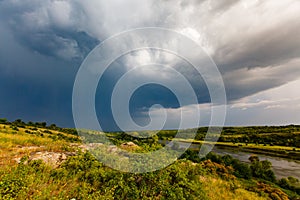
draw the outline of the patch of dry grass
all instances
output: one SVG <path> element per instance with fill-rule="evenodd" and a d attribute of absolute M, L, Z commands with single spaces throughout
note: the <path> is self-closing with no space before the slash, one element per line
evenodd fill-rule
<path fill-rule="evenodd" d="M 202 177 L 201 180 L 203 184 L 204 191 L 206 192 L 209 199 L 216 200 L 221 200 L 219 199 L 228 200 L 261 200 L 266 199 L 266 197 L 262 197 L 260 196 L 256 193 L 248 191 L 242 188 L 238 181 L 232 182 L 223 180 L 219 178 L 215 178 L 211 177 L 207 176 L 209 177 Z"/>
<path fill-rule="evenodd" d="M 0 125 L 0 166 L 11 165 L 15 164 L 14 158 L 19 158 L 30 154 L 31 153 L 41 151 L 59 152 L 72 151 L 76 150 L 76 146 L 71 146 L 70 143 L 62 139 L 52 139 L 60 134 L 69 137 L 73 138 L 78 137 L 57 131 L 53 131 L 51 130 L 48 134 L 46 129 L 38 128 L 33 130 L 32 127 L 20 128 L 14 128 L 9 125 Z"/>

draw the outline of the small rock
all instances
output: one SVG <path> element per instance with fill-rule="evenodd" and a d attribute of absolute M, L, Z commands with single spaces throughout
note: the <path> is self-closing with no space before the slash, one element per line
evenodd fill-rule
<path fill-rule="evenodd" d="M 67 155 L 63 153 L 61 155 L 61 160 L 66 160 L 67 159 Z"/>

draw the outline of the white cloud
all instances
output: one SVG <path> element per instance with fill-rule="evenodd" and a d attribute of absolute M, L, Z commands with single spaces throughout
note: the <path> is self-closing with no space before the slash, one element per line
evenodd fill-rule
<path fill-rule="evenodd" d="M 292 124 L 300 124 L 300 94 L 299 90 L 300 86 L 300 79 L 286 84 L 277 88 L 271 89 L 236 101 L 227 106 L 227 116 L 226 125 L 249 125 Z M 149 112 L 162 120 L 163 120 L 164 115 L 160 117 L 161 109 L 164 109 L 167 114 L 171 119 L 167 126 L 170 128 L 177 128 L 179 125 L 175 123 L 180 119 L 182 113 L 188 113 L 191 119 L 197 115 L 197 109 L 200 109 L 200 126 L 208 126 L 211 119 L 211 104 L 200 104 L 198 105 L 190 105 L 177 108 L 161 108 L 158 110 L 153 109 Z M 191 124 L 188 124 L 185 128 L 192 128 Z"/>
<path fill-rule="evenodd" d="M 236 101 L 231 104 L 228 110 L 228 119 L 227 124 L 232 125 L 239 125 L 260 124 L 264 125 L 273 124 L 292 124 L 290 123 L 299 124 L 300 122 L 300 94 L 299 90 L 300 86 L 300 79 L 299 79 L 276 88 L 261 92 L 257 94 L 247 97 L 241 99 Z"/>
<path fill-rule="evenodd" d="M 0 22 L 10 29 L 10 33 L 27 48 L 42 54 L 47 54 L 42 50 L 53 51 L 49 54 L 68 60 L 68 58 L 82 58 L 79 41 L 69 36 L 65 36 L 60 33 L 66 32 L 76 33 L 81 31 L 101 41 L 113 35 L 130 29 L 153 26 L 163 27 L 175 30 L 189 37 L 202 46 L 216 62 L 223 76 L 229 100 L 233 102 L 229 110 L 229 124 L 244 117 L 250 123 L 271 121 L 268 116 L 282 122 L 287 120 L 296 121 L 300 118 L 298 114 L 299 102 L 299 81 L 289 83 L 300 78 L 300 19 L 300 1 L 291 0 L 279 1 L 274 0 L 254 1 L 243 0 L 239 1 L 234 0 L 178 1 L 167 1 L 113 0 L 109 1 L 99 0 L 7 0 L 1 0 L 0 5 Z M 184 65 L 180 68 L 181 62 L 179 58 L 164 52 L 145 50 L 129 54 L 121 60 L 127 69 L 149 63 L 158 63 L 176 67 L 181 69 L 181 73 L 191 77 L 195 75 Z M 144 68 L 139 72 L 144 73 L 138 77 L 143 78 L 147 75 L 156 78 L 158 73 Z M 171 79 L 172 75 L 167 71 L 161 71 L 158 75 Z M 129 45 L 133 42 L 144 42 L 147 47 L 147 41 L 142 41 L 134 37 L 125 45 Z M 171 116 L 177 116 L 179 111 L 175 109 L 168 110 Z M 165 43 L 164 38 L 157 38 L 157 43 Z M 193 107 L 188 106 L 183 108 L 192 113 Z M 198 86 L 203 88 L 202 81 Z M 190 54 L 194 53 L 192 48 Z M 176 86 L 176 80 L 173 81 Z"/>

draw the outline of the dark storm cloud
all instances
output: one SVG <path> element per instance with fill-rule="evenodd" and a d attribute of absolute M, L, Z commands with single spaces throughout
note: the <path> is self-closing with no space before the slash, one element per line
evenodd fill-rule
<path fill-rule="evenodd" d="M 27 48 L 22 46 L 16 41 L 7 27 L 0 23 L 0 34 L 1 32 L 0 42 L 3 46 L 0 49 L 0 90 L 1 94 L 0 103 L 0 115 L 10 120 L 14 120 L 18 118 L 28 121 L 46 121 L 49 123 L 57 123 L 58 125 L 71 127 L 74 126 L 72 119 L 71 105 L 72 99 L 71 100 L 73 82 L 78 67 L 76 63 L 69 62 L 52 57 L 42 55 L 38 53 L 31 51 Z"/>
<path fill-rule="evenodd" d="M 218 1 L 212 1 L 211 4 L 211 8 L 213 12 L 219 12 L 217 11 L 223 12 L 227 10 L 232 6 L 238 2 L 240 1 L 238 0 L 220 0 Z"/>
<path fill-rule="evenodd" d="M 41 32 L 33 33 L 24 33 L 18 32 L 19 36 L 17 36 L 18 40 L 25 46 L 44 55 L 51 56 L 67 60 L 72 60 L 76 61 L 81 62 L 85 57 L 99 42 L 95 39 L 91 37 L 84 32 L 72 32 L 64 30 L 60 30 L 50 29 L 52 30 Z"/>
<path fill-rule="evenodd" d="M 1 17 L 11 29 L 17 41 L 25 47 L 44 55 L 57 57 L 61 59 L 70 60 L 81 62 L 85 57 L 99 42 L 98 40 L 92 37 L 85 32 L 77 29 L 73 26 L 70 18 L 72 6 L 68 4 L 56 3 L 60 1 L 47 1 L 43 3 L 38 1 L 28 1 L 18 2 L 4 1 L 1 6 Z M 58 15 L 60 12 L 66 12 L 66 14 Z M 51 2 L 55 5 L 57 4 L 57 6 L 52 6 Z M 69 14 L 67 9 L 69 9 Z"/>
<path fill-rule="evenodd" d="M 118 0 L 109 1 L 89 0 L 84 1 L 76 0 L 43 0 L 0 0 L 0 7 L 0 76 L 1 92 L 5 94 L 0 101 L 2 106 L 0 112 L 13 118 L 19 116 L 28 119 L 39 118 L 52 121 L 59 115 L 61 124 L 72 125 L 71 100 L 72 87 L 76 73 L 83 59 L 100 42 L 117 33 L 134 28 L 149 26 L 155 26 L 173 29 L 190 37 L 200 44 L 216 62 L 223 76 L 229 101 L 232 102 L 256 93 L 286 84 L 300 77 L 299 63 L 300 41 L 300 2 L 291 0 L 283 1 L 239 1 L 235 0 L 225 1 L 203 0 L 183 1 L 150 1 L 130 0 L 126 1 Z M 108 109 L 110 105 L 110 93 L 116 80 L 130 67 L 149 61 L 166 63 L 174 61 L 163 54 L 153 54 L 145 52 L 141 54 L 131 55 L 126 59 L 120 60 L 111 67 L 111 71 L 103 79 L 106 87 L 98 89 L 109 98 L 104 98 L 97 94 L 101 102 L 98 106 L 104 121 L 109 129 L 112 116 Z M 136 93 L 132 109 L 132 114 L 138 117 L 144 115 L 144 110 L 156 101 L 171 109 L 178 109 L 177 99 L 162 88 L 148 87 L 144 92 Z M 210 101 L 206 86 L 201 78 L 194 77 L 195 72 L 181 62 L 175 62 L 171 64 L 188 77 L 198 95 L 199 103 L 206 103 Z M 157 38 L 158 42 L 164 43 L 164 38 Z M 180 87 L 174 79 L 173 84 Z M 132 42 L 139 42 L 135 37 Z M 146 78 L 141 75 L 137 78 Z M 147 76 L 153 76 L 150 72 Z"/>
<path fill-rule="evenodd" d="M 271 27 L 258 34 L 249 36 L 248 37 L 246 33 L 244 37 L 241 31 L 241 38 L 234 40 L 227 44 L 219 47 L 213 57 L 217 63 L 224 71 L 237 69 L 241 68 L 245 68 L 264 67 L 273 66 L 285 63 L 295 58 L 299 58 L 300 46 L 300 21 L 297 19 L 292 19 L 294 20 L 285 21 L 278 23 L 277 26 Z M 261 25 L 265 24 L 262 20 Z"/>
<path fill-rule="evenodd" d="M 262 91 L 267 90 L 271 88 L 278 87 L 294 80 L 299 79 L 300 75 L 300 68 L 299 70 L 300 63 L 300 59 L 296 59 L 298 60 L 293 60 L 285 63 L 281 65 L 272 66 L 255 68 L 250 69 L 246 68 L 243 68 L 226 73 L 223 77 L 226 85 L 226 90 L 231 90 L 227 92 L 229 100 L 235 100 L 257 93 L 258 91 Z"/>

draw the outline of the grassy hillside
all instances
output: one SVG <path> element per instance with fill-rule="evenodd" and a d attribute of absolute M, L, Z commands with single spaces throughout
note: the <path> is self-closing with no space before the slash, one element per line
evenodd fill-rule
<path fill-rule="evenodd" d="M 53 125 L 48 127 L 42 123 L 25 123 L 19 120 L 13 123 L 0 120 L 0 199 L 231 199 L 299 199 L 297 191 L 298 181 L 291 178 L 278 181 L 268 178 L 269 168 L 268 164 L 258 160 L 254 160 L 251 166 L 242 163 L 230 157 L 221 157 L 210 153 L 205 159 L 200 160 L 196 153 L 188 150 L 181 158 L 171 165 L 158 171 L 144 174 L 123 173 L 107 167 L 96 160 L 86 149 L 73 129 L 62 129 Z M 156 150 L 161 147 L 156 136 L 146 139 L 135 139 L 123 134 L 107 133 L 115 144 L 128 151 L 145 152 Z M 125 144 L 129 141 L 133 141 L 136 148 L 129 148 Z"/>

